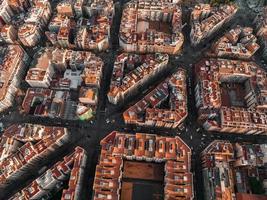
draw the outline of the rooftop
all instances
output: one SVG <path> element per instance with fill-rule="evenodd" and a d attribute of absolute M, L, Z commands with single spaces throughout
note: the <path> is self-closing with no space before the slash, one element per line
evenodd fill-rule
<path fill-rule="evenodd" d="M 109 196 L 113 196 L 113 199 L 119 199 L 118 194 L 124 187 L 125 182 L 121 185 L 121 177 L 133 178 L 137 177 L 144 179 L 154 179 L 157 177 L 151 174 L 151 176 L 147 173 L 132 174 L 129 170 L 131 170 L 129 160 L 136 160 L 140 162 L 136 163 L 131 162 L 135 165 L 139 165 L 145 168 L 150 166 L 145 164 L 145 162 L 165 162 L 165 174 L 169 175 L 164 177 L 165 185 L 164 194 L 165 192 L 165 198 L 170 199 L 178 196 L 193 199 L 192 179 L 192 175 L 190 172 L 191 164 L 191 149 L 178 137 L 173 138 L 157 136 L 158 135 L 137 133 L 134 135 L 113 131 L 101 141 L 102 150 L 101 151 L 100 160 L 96 170 L 94 184 L 94 199 L 100 199 Z M 185 184 L 181 184 L 180 179 L 176 177 L 176 173 L 180 173 L 180 178 L 186 180 L 184 177 L 189 177 Z M 114 184 L 103 184 L 107 181 L 111 178 L 117 186 L 115 188 L 111 187 Z M 127 166 L 127 171 L 121 169 L 126 166 Z M 122 191 L 124 195 L 129 195 Z M 99 188 L 99 184 L 103 186 Z"/>
<path fill-rule="evenodd" d="M 211 54 L 214 54 L 215 56 L 224 57 L 236 58 L 243 59 L 250 59 L 260 47 L 260 46 L 257 42 L 257 38 L 253 34 L 253 28 L 247 27 L 242 27 L 238 26 L 229 31 L 222 37 L 216 42 L 213 44 Z"/>
<path fill-rule="evenodd" d="M 39 81 L 43 81 L 44 78 L 47 74 L 47 72 L 51 64 L 51 60 L 52 56 L 51 52 L 47 51 L 43 53 L 42 53 L 38 59 L 37 57 L 36 64 L 36 65 L 28 70 L 27 75 L 25 79 L 26 81 L 33 80 Z"/>
<path fill-rule="evenodd" d="M 24 112 L 32 115 L 45 117 L 49 117 L 49 116 L 53 118 L 55 117 L 60 118 L 64 118 L 64 113 L 66 112 L 66 108 L 65 106 L 67 101 L 70 100 L 70 95 L 68 91 L 61 91 L 42 88 L 29 88 L 27 91 L 23 101 L 22 108 Z"/>
<path fill-rule="evenodd" d="M 225 4 L 218 7 L 217 6 L 213 7 L 208 4 L 197 4 L 191 13 L 191 31 L 190 35 L 191 39 L 191 44 L 196 45 L 209 36 L 219 28 L 227 21 L 232 18 L 237 11 L 237 6 L 233 4 L 229 5 Z"/>
<path fill-rule="evenodd" d="M 10 86 L 14 86 L 16 78 L 14 78 L 15 76 L 19 77 L 23 70 L 23 65 L 25 61 L 26 63 L 26 56 L 27 56 L 23 49 L 20 46 L 16 45 L 8 45 L 10 46 L 0 48 L 1 59 L 0 60 L 0 101 L 1 101 L 6 98 L 6 96 L 10 87 Z M 14 82 L 11 81 L 13 80 Z"/>
<path fill-rule="evenodd" d="M 53 17 L 48 26 L 49 28 L 49 32 L 45 32 L 48 38 L 54 46 L 58 46 L 69 49 L 97 50 L 101 51 L 107 49 L 109 45 L 110 29 L 114 12 L 113 1 L 100 0 L 93 1 L 83 2 L 76 0 L 74 2 L 62 1 L 57 4 L 57 9 L 56 13 Z M 81 4 L 83 4 L 84 9 L 81 9 Z"/>
<path fill-rule="evenodd" d="M 169 77 L 163 82 L 161 83 L 153 90 L 142 99 L 134 105 L 129 108 L 123 113 L 124 121 L 130 124 L 136 124 L 146 126 L 169 127 L 175 128 L 183 122 L 187 115 L 187 103 L 186 80 L 186 72 L 180 68 L 178 71 Z M 162 106 L 165 101 L 168 106 Z"/>
<path fill-rule="evenodd" d="M 68 188 L 63 190 L 61 200 L 73 200 L 79 198 L 79 192 L 81 187 L 80 183 L 86 162 L 86 154 L 85 150 L 80 147 L 76 147 L 74 151 L 65 157 L 50 168 L 44 173 L 27 186 L 10 198 L 10 200 L 14 200 L 18 198 L 23 198 L 23 200 L 27 200 L 39 198 L 45 198 L 45 196 L 53 196 L 52 191 L 58 187 L 57 190 L 63 188 L 59 188 L 63 186 L 63 180 L 69 179 Z"/>
<path fill-rule="evenodd" d="M 169 58 L 167 54 L 149 54 L 143 55 L 123 53 L 118 55 L 115 61 L 111 80 L 110 89 L 108 95 L 109 101 L 116 104 L 117 102 L 121 101 L 126 94 L 135 87 L 140 84 L 144 84 L 144 80 L 160 71 L 164 65 L 166 66 Z"/>
<path fill-rule="evenodd" d="M 213 129 L 219 131 L 225 132 L 230 131 L 242 133 L 251 131 L 250 134 L 263 134 L 267 132 L 267 119 L 264 113 L 264 109 L 266 109 L 266 85 L 267 77 L 265 71 L 253 62 L 248 62 L 237 60 L 214 59 L 204 59 L 197 63 L 195 68 L 196 78 L 196 85 L 195 89 L 196 95 L 196 105 L 199 110 L 199 118 L 204 121 L 204 127 L 211 130 Z M 215 117 L 207 119 L 204 113 L 209 113 Z M 253 94 L 258 94 L 254 96 Z"/>
<path fill-rule="evenodd" d="M 27 124 L 20 125 L 13 125 L 7 128 L 0 139 L 0 165 L 1 169 L 0 176 L 0 181 L 3 185 L 9 178 L 14 177 L 33 164 L 35 160 L 39 157 L 47 156 L 49 152 L 48 149 L 53 145 L 54 149 L 56 149 L 64 143 L 68 141 L 68 133 L 66 129 L 62 127 L 52 127 L 39 125 Z"/>
<path fill-rule="evenodd" d="M 182 13 L 181 8 L 177 1 L 153 0 L 154 1 L 133 0 L 126 4 L 123 12 L 122 17 L 120 28 L 120 44 L 124 49 L 125 51 L 134 52 L 157 52 L 175 54 L 180 52 L 184 39 L 182 32 L 181 34 L 182 20 Z M 151 48 L 147 48 L 146 50 L 143 50 L 143 45 L 150 45 Z M 128 48 L 129 45 L 133 45 L 133 46 Z M 151 12 L 151 15 L 147 14 Z"/>
<path fill-rule="evenodd" d="M 263 195 L 255 195 L 253 186 L 250 182 L 251 178 L 256 178 L 259 182 L 263 182 L 264 178 L 260 174 L 260 169 L 264 166 L 263 162 L 257 162 L 263 160 L 264 152 L 266 153 L 266 148 L 263 148 L 263 146 L 258 144 L 247 144 L 237 143 L 233 144 L 228 141 L 219 140 L 215 140 L 205 148 L 201 154 L 202 166 L 202 171 L 205 188 L 204 193 L 206 198 L 212 198 L 216 199 L 219 198 L 232 200 L 236 199 L 263 199 L 267 197 Z M 259 173 L 256 176 L 255 172 Z"/>

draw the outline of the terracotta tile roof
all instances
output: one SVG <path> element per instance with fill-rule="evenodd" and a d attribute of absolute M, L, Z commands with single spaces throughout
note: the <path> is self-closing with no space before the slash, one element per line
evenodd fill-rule
<path fill-rule="evenodd" d="M 149 162 L 153 161 L 160 162 L 165 162 L 165 186 L 164 190 L 165 196 L 171 199 L 171 197 L 179 196 L 184 198 L 193 199 L 192 178 L 192 174 L 190 173 L 191 165 L 190 167 L 191 159 L 191 149 L 178 137 L 173 138 L 167 137 L 163 137 L 151 134 L 147 134 L 137 133 L 134 135 L 114 131 L 101 140 L 101 144 L 102 148 L 99 163 L 96 170 L 94 184 L 94 199 L 119 199 L 118 193 L 120 193 L 121 185 L 121 178 L 123 173 L 122 169 L 123 163 L 123 159 L 130 160 L 136 159 L 136 160 Z M 133 151 L 127 151 L 133 148 Z"/>

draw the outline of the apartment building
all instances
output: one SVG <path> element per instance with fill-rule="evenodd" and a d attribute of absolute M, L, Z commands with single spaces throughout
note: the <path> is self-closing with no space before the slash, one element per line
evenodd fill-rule
<path fill-rule="evenodd" d="M 82 73 L 81 76 L 84 82 L 87 87 L 94 87 L 100 89 L 102 77 L 103 75 L 103 68 L 104 64 L 102 60 L 98 57 L 92 54 L 92 58 L 89 60 L 88 58 L 86 64 Z"/>
<path fill-rule="evenodd" d="M 148 83 L 160 73 L 164 71 L 167 67 L 167 64 L 170 57 L 166 54 L 158 54 L 160 53 L 143 55 L 123 53 L 118 55 L 115 61 L 111 80 L 110 89 L 108 95 L 109 102 L 116 104 L 120 103 L 126 98 L 136 91 L 139 88 L 143 85 Z M 137 64 L 141 62 L 141 65 Z"/>
<path fill-rule="evenodd" d="M 89 120 L 93 118 L 96 113 L 98 102 L 98 95 L 99 91 L 98 88 L 94 87 L 81 87 L 79 93 L 79 102 L 77 108 L 76 113 L 80 120 Z"/>
<path fill-rule="evenodd" d="M 229 5 L 221 5 L 218 7 L 213 7 L 209 4 L 197 4 L 194 8 L 191 14 L 191 20 L 190 18 L 191 28 L 190 37 L 191 43 L 193 46 L 197 46 L 198 44 L 202 42 L 216 32 L 226 23 L 232 19 L 237 11 L 238 7 L 233 4 Z"/>
<path fill-rule="evenodd" d="M 41 39 L 41 27 L 39 25 L 32 23 L 26 23 L 19 27 L 18 32 L 18 37 L 21 42 L 24 46 L 31 47 L 35 46 Z"/>
<path fill-rule="evenodd" d="M 73 160 L 73 165 L 71 170 L 68 184 L 68 188 L 63 190 L 61 200 L 79 200 L 82 194 L 82 188 L 84 181 L 82 181 L 86 178 L 84 177 L 86 165 L 87 163 L 87 155 L 86 151 L 82 148 L 80 147 L 76 147 L 75 150 L 73 157 L 74 161 Z"/>
<path fill-rule="evenodd" d="M 0 70 L 0 112 L 12 106 L 12 104 L 20 83 L 22 79 L 25 72 L 25 66 L 28 62 L 29 58 L 27 54 L 20 46 L 16 45 L 11 45 L 7 46 L 4 46 L 0 48 L 0 53 L 1 57 L 0 61 L 1 65 Z"/>
<path fill-rule="evenodd" d="M 232 171 L 230 170 L 230 166 L 229 162 L 234 160 L 234 151 L 233 147 L 231 143 L 227 141 L 214 141 L 209 145 L 205 149 L 201 154 L 202 168 L 203 179 L 204 189 L 204 193 L 205 199 L 223 199 L 234 200 L 235 198 L 234 183 Z"/>
<path fill-rule="evenodd" d="M 41 39 L 42 33 L 44 28 L 48 23 L 52 14 L 52 11 L 51 6 L 49 1 L 45 0 L 40 0 L 35 2 L 34 6 L 28 11 L 27 15 L 24 20 L 24 23 L 19 27 L 18 32 L 18 37 L 21 42 L 24 46 L 31 47 L 36 46 Z"/>
<path fill-rule="evenodd" d="M 201 154 L 203 180 L 204 186 L 204 193 L 205 199 L 225 199 L 229 200 L 242 199 L 262 199 L 266 198 L 266 192 L 264 195 L 264 188 L 266 191 L 266 186 L 263 186 L 261 195 L 255 195 L 255 186 L 251 185 L 251 180 L 256 180 L 263 183 L 266 179 L 265 171 L 266 171 L 266 157 L 266 145 L 252 144 L 245 144 L 237 143 L 233 144 L 228 141 L 215 140 L 205 148 Z"/>
<path fill-rule="evenodd" d="M 52 55 L 48 53 L 51 53 L 49 52 L 44 52 L 38 59 L 37 57 L 37 61 L 36 65 L 28 70 L 27 75 L 25 79 L 26 82 L 32 87 L 49 88 L 50 84 L 50 83 L 55 72 L 54 73 L 54 68 L 52 65 L 51 60 L 50 62 Z"/>
<path fill-rule="evenodd" d="M 17 39 L 17 28 L 16 30 L 15 26 L 11 25 L 4 25 L 4 26 L 0 28 L 0 42 L 10 44 L 15 44 L 15 43 Z"/>
<path fill-rule="evenodd" d="M 122 169 L 124 161 L 129 160 L 136 160 L 144 162 L 165 162 L 164 191 L 164 199 L 168 200 L 180 198 L 181 199 L 193 199 L 194 192 L 193 191 L 193 177 L 190 171 L 191 167 L 191 149 L 178 137 L 173 138 L 167 137 L 163 137 L 151 134 L 136 133 L 135 135 L 113 131 L 101 141 L 101 154 L 99 159 L 99 163 L 96 168 L 94 183 L 93 188 L 94 192 L 93 196 L 95 200 L 106 199 L 111 199 L 118 200 L 120 199 L 122 176 L 123 172 Z"/>
<path fill-rule="evenodd" d="M 90 16 L 94 16 L 96 14 L 100 13 L 107 16 L 111 14 L 114 15 L 115 10 L 114 9 L 114 5 L 112 1 L 106 0 L 93 0 L 88 2 L 84 5 L 84 7 L 85 13 L 89 15 Z"/>
<path fill-rule="evenodd" d="M 9 156 L 17 149 L 22 146 L 22 143 L 38 141 L 44 139 L 48 138 L 54 132 L 58 131 L 57 127 L 44 126 L 35 124 L 31 124 L 25 123 L 27 124 L 13 125 L 12 125 L 6 128 L 3 133 L 0 139 L 0 147 L 1 145 L 0 154 L 0 162 L 2 162 Z M 63 131 L 59 127 L 59 131 Z"/>
<path fill-rule="evenodd" d="M 63 2 L 59 2 L 57 5 L 56 10 L 59 15 L 69 17 L 74 17 L 75 15 L 75 13 L 72 2 L 70 1 L 61 1 Z"/>
<path fill-rule="evenodd" d="M 93 53 L 84 51 L 77 51 L 60 49 L 46 48 L 41 50 L 40 50 L 36 56 L 36 58 L 33 62 L 32 66 L 29 70 L 25 79 L 29 83 L 31 87 L 37 87 L 48 88 L 50 87 L 58 89 L 72 89 L 76 90 L 80 86 L 82 82 L 89 87 L 95 87 L 100 88 L 100 84 L 102 76 L 103 65 L 103 61 Z M 65 85 L 64 86 L 64 82 L 68 82 L 69 79 L 69 84 Z"/>
<path fill-rule="evenodd" d="M 80 91 L 79 102 L 83 103 L 84 104 L 97 105 L 98 101 L 97 92 L 99 91 L 95 88 L 91 88 L 81 87 Z"/>
<path fill-rule="evenodd" d="M 62 49 L 45 48 L 39 51 L 35 56 L 36 59 L 33 61 L 32 66 L 29 70 L 25 79 L 29 83 L 32 88 L 28 89 L 22 105 L 24 112 L 37 116 L 68 119 L 77 119 L 77 117 L 84 120 L 85 114 L 88 119 L 94 116 L 98 102 L 98 97 L 103 71 L 103 61 L 93 53 L 84 51 L 77 51 Z M 69 90 L 79 90 L 79 99 L 76 101 L 71 100 Z"/>
<path fill-rule="evenodd" d="M 257 33 L 255 34 L 258 36 L 261 47 L 261 49 L 262 55 L 265 60 L 267 60 L 267 7 L 264 7 L 261 13 L 256 16 L 253 22 L 256 28 Z"/>
<path fill-rule="evenodd" d="M 266 72 L 253 62 L 248 62 L 237 60 L 213 59 L 203 59 L 195 65 L 195 72 L 196 76 L 195 87 L 195 92 L 196 106 L 198 109 L 198 119 L 206 130 L 214 131 L 238 133 L 243 134 L 267 134 L 267 119 L 265 114 L 266 106 Z"/>
<path fill-rule="evenodd" d="M 68 16 L 60 15 L 53 15 L 48 25 L 48 30 L 51 32 L 58 32 L 61 26 L 65 25 L 70 26 L 70 24 L 76 22 L 72 19 L 67 17 Z"/>
<path fill-rule="evenodd" d="M 44 88 L 29 88 L 27 91 L 22 104 L 22 109 L 25 113 L 36 116 L 43 117 L 57 118 L 68 119 L 72 116 L 72 111 L 71 113 L 72 107 L 72 102 L 70 98 L 70 94 L 69 91 L 63 90 L 55 90 Z"/>
<path fill-rule="evenodd" d="M 184 69 L 179 69 L 179 70 L 157 86 L 157 87 L 145 96 L 145 97 L 129 108 L 123 113 L 124 122 L 127 124 L 135 124 L 140 126 L 173 128 L 177 128 L 184 121 L 188 114 L 187 107 L 186 77 L 186 73 Z M 161 105 L 165 102 L 168 106 L 168 108 L 161 108 Z"/>
<path fill-rule="evenodd" d="M 55 46 L 59 46 L 65 48 L 71 49 L 92 50 L 96 50 L 100 51 L 105 50 L 109 47 L 110 30 L 115 9 L 114 10 L 113 1 L 102 0 L 92 1 L 85 2 L 85 1 L 78 0 L 73 2 L 61 1 L 57 6 L 57 13 L 52 19 L 49 25 L 49 30 L 46 34 L 51 43 Z"/>
<path fill-rule="evenodd" d="M 17 177 L 21 176 L 28 170 L 32 170 L 34 166 L 38 164 L 42 159 L 50 155 L 54 152 L 59 148 L 68 143 L 70 139 L 69 133 L 67 129 L 62 127 L 52 127 L 39 125 L 27 124 L 20 125 L 13 125 L 7 128 L 3 134 L 0 140 L 1 147 L 0 148 L 0 152 L 1 156 L 0 163 L 1 170 L 0 175 L 0 185 L 5 184 L 10 181 L 14 181 Z"/>
<path fill-rule="evenodd" d="M 243 27 L 237 26 L 228 32 L 216 42 L 212 45 L 211 50 L 211 54 L 217 57 L 231 58 L 238 59 L 250 59 L 260 47 L 260 46 L 257 42 L 257 38 L 253 34 L 253 28 L 249 27 Z"/>
<path fill-rule="evenodd" d="M 63 188 L 63 183 L 69 179 L 68 184 L 68 188 L 63 190 L 61 200 L 78 200 L 81 195 L 81 190 L 83 177 L 86 164 L 87 157 L 86 153 L 84 149 L 80 147 L 76 147 L 74 151 L 65 157 L 43 173 L 43 174 L 27 186 L 10 198 L 9 200 L 14 200 L 21 199 L 19 200 L 41 199 L 45 199 L 50 198 Z"/>
<path fill-rule="evenodd" d="M 184 37 L 182 33 L 182 11 L 180 6 L 176 0 L 167 1 L 161 0 L 144 0 L 134 0 L 127 3 L 124 8 L 120 27 L 119 38 L 119 42 L 121 47 L 127 52 L 152 53 L 156 52 L 160 53 L 177 54 L 181 52 L 184 41 Z"/>
<path fill-rule="evenodd" d="M 30 8 L 30 1 L 28 0 L 2 0 L 0 3 L 0 23 L 1 25 L 8 24 L 10 23 L 12 18 L 15 14 L 20 14 L 18 13 L 24 12 L 26 11 L 29 6 Z"/>

